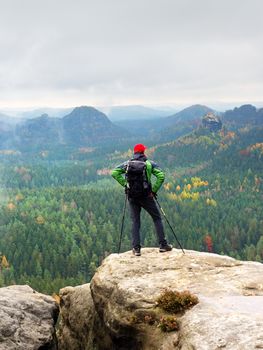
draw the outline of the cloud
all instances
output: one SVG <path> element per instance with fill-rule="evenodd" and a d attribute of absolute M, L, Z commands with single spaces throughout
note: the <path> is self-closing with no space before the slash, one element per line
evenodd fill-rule
<path fill-rule="evenodd" d="M 139 103 L 194 101 L 215 99 L 256 100 L 261 99 L 263 70 L 261 62 L 263 58 L 261 17 L 263 6 L 262 0 L 253 0 L 246 2 L 228 0 L 154 0 L 95 0 L 61 0 L 40 2 L 35 0 L 11 0 L 1 5 L 0 24 L 0 43 L 1 47 L 0 62 L 0 105 L 58 105 L 65 106 L 78 104 Z"/>

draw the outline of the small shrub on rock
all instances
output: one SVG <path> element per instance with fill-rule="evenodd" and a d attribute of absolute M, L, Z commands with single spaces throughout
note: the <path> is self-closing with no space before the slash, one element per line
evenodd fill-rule
<path fill-rule="evenodd" d="M 144 323 L 149 325 L 153 325 L 156 321 L 156 313 L 152 311 L 137 309 L 129 318 L 129 320 L 131 324 L 135 324 Z"/>
<path fill-rule="evenodd" d="M 177 320 L 175 316 L 166 316 L 162 317 L 161 318 L 158 327 L 164 332 L 168 332 L 175 331 L 179 329 L 179 326 Z"/>
<path fill-rule="evenodd" d="M 144 318 L 144 322 L 150 325 L 153 325 L 155 322 L 155 317 L 154 317 L 151 315 L 146 315 Z"/>
<path fill-rule="evenodd" d="M 171 313 L 175 313 L 183 311 L 190 308 L 195 305 L 199 302 L 198 298 L 194 295 L 192 295 L 189 291 L 185 291 L 181 292 L 169 290 L 167 289 L 158 297 L 157 301 L 157 305 L 165 311 Z"/>

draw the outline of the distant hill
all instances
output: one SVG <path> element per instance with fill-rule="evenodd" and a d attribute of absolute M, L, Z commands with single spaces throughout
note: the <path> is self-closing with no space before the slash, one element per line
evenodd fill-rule
<path fill-rule="evenodd" d="M 17 125 L 15 131 L 15 136 L 14 143 L 16 148 L 25 150 L 28 149 L 47 148 L 54 146 L 59 143 L 61 139 L 59 136 L 61 132 L 61 121 L 58 119 L 49 117 L 46 113 L 41 116 L 33 119 L 29 119 Z"/>
<path fill-rule="evenodd" d="M 3 145 L 9 146 L 9 141 L 12 139 L 13 135 L 14 125 L 11 117 L 5 114 L 1 113 L 0 114 L 0 146 Z"/>
<path fill-rule="evenodd" d="M 210 112 L 214 112 L 212 108 L 202 105 L 197 104 L 186 108 L 179 112 L 166 118 L 166 121 L 171 125 L 188 122 L 191 121 L 191 122 L 196 120 L 199 122 L 202 117 Z"/>
<path fill-rule="evenodd" d="M 9 116 L 5 114 L 0 112 L 0 121 L 1 123 L 6 121 L 10 119 L 10 116 Z"/>
<path fill-rule="evenodd" d="M 163 142 L 166 141 L 170 141 L 181 136 L 186 134 L 190 132 L 196 128 L 200 125 L 202 121 L 202 117 L 211 112 L 215 112 L 212 109 L 206 106 L 196 104 L 186 108 L 179 112 L 166 118 L 162 122 L 162 130 L 158 134 L 158 140 Z"/>
<path fill-rule="evenodd" d="M 19 113 L 19 116 L 24 119 L 32 119 L 36 118 L 41 115 L 46 114 L 53 118 L 61 118 L 70 113 L 73 109 L 73 107 L 71 108 L 58 108 L 42 107 L 44 108 L 39 108 L 32 110 L 26 111 Z"/>
<path fill-rule="evenodd" d="M 199 167 L 206 166 L 211 177 L 214 172 L 231 172 L 231 167 L 239 168 L 243 168 L 246 172 L 249 168 L 254 169 L 262 168 L 263 146 L 263 125 L 259 126 L 251 126 L 234 131 L 230 131 L 225 128 L 217 132 L 213 132 L 206 128 L 200 128 L 195 130 L 187 135 L 183 136 L 176 140 L 159 146 L 154 147 L 154 158 L 165 166 L 170 168 L 175 167 L 180 167 L 189 168 L 189 173 L 194 172 L 196 167 L 200 171 Z"/>
<path fill-rule="evenodd" d="M 129 106 L 117 106 L 111 107 L 108 109 L 105 108 L 105 112 L 108 116 L 110 120 L 114 121 L 133 120 L 146 120 L 159 118 L 168 116 L 171 112 L 166 110 L 150 108 L 148 107 L 137 105 L 133 105 Z"/>
<path fill-rule="evenodd" d="M 32 151 L 40 149 L 48 149 L 53 148 L 59 145 L 67 145 L 72 147 L 91 146 L 95 146 L 104 144 L 108 142 L 113 142 L 122 138 L 124 133 L 122 129 L 115 125 L 108 119 L 106 115 L 92 107 L 83 106 L 76 108 L 70 113 L 62 118 L 52 118 L 45 114 L 33 119 L 27 119 L 19 123 L 14 127 L 7 129 L 0 128 L 0 148 L 13 147 L 19 150 L 28 151 Z"/>
<path fill-rule="evenodd" d="M 229 110 L 224 113 L 217 112 L 207 106 L 197 104 L 186 108 L 179 112 L 170 116 L 149 120 L 140 120 L 140 123 L 133 121 L 119 121 L 118 124 L 124 128 L 139 135 L 153 139 L 159 143 L 172 141 L 191 132 L 202 125 L 202 118 L 210 113 L 213 113 L 221 119 L 224 126 L 230 129 L 236 130 L 241 127 L 248 126 L 263 125 L 263 108 L 259 109 L 251 105 L 245 105 Z"/>
<path fill-rule="evenodd" d="M 105 114 L 92 107 L 84 106 L 75 108 L 62 118 L 53 118 L 46 114 L 33 118 L 14 123 L 14 119 L 4 114 L 0 114 L 0 148 L 5 149 L 12 148 L 23 151 L 45 149 L 53 149 L 55 153 L 58 146 L 62 147 L 67 146 L 74 148 L 95 146 L 95 147 L 107 145 L 114 149 L 124 147 L 130 143 L 145 142 L 150 145 L 161 143 L 170 142 L 195 130 L 202 124 L 202 118 L 209 113 L 213 112 L 212 108 L 202 105 L 194 105 L 184 109 L 178 113 L 165 117 L 149 119 L 120 120 L 115 123 L 111 122 Z M 220 114 L 223 126 L 231 130 L 235 131 L 246 126 L 259 126 L 263 125 L 263 108 L 257 109 L 251 105 L 244 105 L 225 112 Z M 134 106 L 134 112 L 139 106 Z M 214 112 L 216 116 L 220 113 Z M 144 111 L 149 110 L 143 108 Z"/>
<path fill-rule="evenodd" d="M 123 131 L 112 123 L 105 114 L 92 107 L 81 106 L 76 108 L 69 114 L 62 119 L 64 134 L 64 138 L 66 143 L 78 145 L 90 145 L 93 143 L 104 142 L 107 140 L 112 140 L 123 137 Z"/>
<path fill-rule="evenodd" d="M 252 105 L 248 104 L 240 107 L 237 107 L 232 110 L 230 110 L 226 111 L 223 115 L 223 122 L 238 126 L 247 125 L 247 124 L 258 125 L 263 125 L 263 108 L 259 109 L 255 109 L 257 108 Z"/>
<path fill-rule="evenodd" d="M 0 111 L 0 127 L 4 125 L 6 125 L 10 126 L 14 125 L 20 121 L 21 121 L 21 120 L 15 117 L 10 116 L 4 113 L 1 113 Z"/>
<path fill-rule="evenodd" d="M 208 113 L 214 111 L 210 108 L 205 106 L 199 105 L 195 105 L 188 107 L 177 113 L 173 114 L 169 116 L 150 119 L 130 120 L 121 120 L 116 122 L 116 124 L 128 130 L 133 133 L 137 134 L 141 136 L 154 138 L 158 142 L 172 140 L 191 131 L 199 125 L 201 124 L 201 118 Z"/>

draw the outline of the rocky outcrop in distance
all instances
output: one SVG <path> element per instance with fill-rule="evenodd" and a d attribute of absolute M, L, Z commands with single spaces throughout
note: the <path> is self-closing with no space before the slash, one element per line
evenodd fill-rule
<path fill-rule="evenodd" d="M 202 125 L 203 127 L 208 129 L 212 132 L 216 132 L 220 130 L 221 130 L 222 126 L 222 122 L 219 117 L 212 113 L 207 113 L 202 119 Z"/>
<path fill-rule="evenodd" d="M 57 344 L 55 330 L 55 325 L 58 315 L 58 306 L 52 297 L 36 292 L 33 289 L 26 285 L 23 286 L 15 285 L 12 286 L 0 288 L 0 350 L 35 350 L 39 349 L 46 350 L 57 350 Z"/>
<path fill-rule="evenodd" d="M 185 255 L 179 250 L 160 254 L 156 248 L 143 248 L 141 257 L 134 257 L 130 251 L 120 254 L 112 254 L 105 259 L 95 274 L 90 284 L 77 287 L 67 287 L 60 290 L 61 304 L 61 321 L 58 334 L 59 350 L 106 350 L 115 349 L 158 350 L 162 349 L 201 350 L 223 349 L 230 350 L 240 350 L 263 349 L 263 264 L 255 262 L 242 262 L 226 256 L 214 254 L 187 250 Z M 170 332 L 162 332 L 159 326 L 162 319 L 169 315 L 157 306 L 156 301 L 164 290 L 181 291 L 187 290 L 192 294 L 198 297 L 200 303 L 185 311 L 173 315 L 178 319 L 179 330 Z"/>

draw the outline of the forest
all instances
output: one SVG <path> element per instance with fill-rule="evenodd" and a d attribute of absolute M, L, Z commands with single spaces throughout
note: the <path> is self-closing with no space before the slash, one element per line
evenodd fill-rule
<path fill-rule="evenodd" d="M 117 253 L 118 247 L 121 221 L 125 197 L 123 188 L 111 178 L 110 171 L 118 164 L 132 156 L 132 145 L 118 148 L 113 146 L 106 151 L 72 149 L 68 150 L 68 159 L 55 155 L 55 151 L 48 153 L 44 150 L 35 154 L 27 155 L 14 152 L 0 152 L 0 286 L 15 284 L 28 284 L 40 292 L 52 293 L 67 285 L 77 285 L 90 281 L 97 267 L 108 254 Z M 244 127 L 234 131 L 223 128 L 220 132 L 216 133 L 200 128 L 174 141 L 150 147 L 147 151 L 148 158 L 156 160 L 166 173 L 166 180 L 157 196 L 184 249 L 191 249 L 229 255 L 238 259 L 263 262 L 263 127 Z M 149 216 L 143 213 L 141 231 L 143 247 L 157 246 L 153 224 Z M 129 210 L 127 210 L 125 220 L 121 251 L 131 250 Z M 166 233 L 170 242 L 178 248 L 173 235 L 165 223 Z"/>

